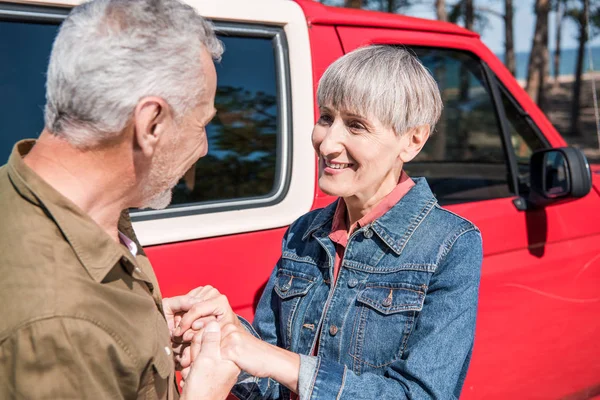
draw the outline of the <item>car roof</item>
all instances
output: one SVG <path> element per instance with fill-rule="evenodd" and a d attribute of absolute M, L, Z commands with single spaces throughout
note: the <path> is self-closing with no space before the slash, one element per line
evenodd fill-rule
<path fill-rule="evenodd" d="M 396 14 L 373 11 L 327 6 L 312 0 L 295 0 L 302 8 L 309 24 L 324 25 L 359 26 L 377 28 L 385 28 L 400 29 L 427 32 L 434 32 L 473 37 L 479 37 L 477 33 L 468 30 L 451 23 L 412 17 Z"/>

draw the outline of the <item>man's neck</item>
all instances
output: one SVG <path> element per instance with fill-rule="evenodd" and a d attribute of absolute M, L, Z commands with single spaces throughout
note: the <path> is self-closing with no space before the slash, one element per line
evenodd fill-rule
<path fill-rule="evenodd" d="M 28 155 L 24 158 L 24 162 L 37 174 L 52 187 L 86 213 L 116 241 L 119 241 L 118 232 L 118 223 L 121 211 L 128 207 L 128 195 L 131 191 L 132 181 L 126 178 L 133 175 L 133 168 L 127 168 L 128 164 L 120 151 L 114 148 L 107 150 L 81 150 L 74 147 L 65 140 L 57 137 L 44 130 Z"/>

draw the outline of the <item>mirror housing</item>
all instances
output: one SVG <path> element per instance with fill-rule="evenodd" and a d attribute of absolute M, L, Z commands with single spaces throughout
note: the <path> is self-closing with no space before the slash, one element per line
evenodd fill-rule
<path fill-rule="evenodd" d="M 592 179 L 591 170 L 587 159 L 581 150 L 571 147 L 564 147 L 540 150 L 533 153 L 530 159 L 530 190 L 528 203 L 535 208 L 543 207 L 556 202 L 584 197 L 589 193 L 592 187 Z"/>

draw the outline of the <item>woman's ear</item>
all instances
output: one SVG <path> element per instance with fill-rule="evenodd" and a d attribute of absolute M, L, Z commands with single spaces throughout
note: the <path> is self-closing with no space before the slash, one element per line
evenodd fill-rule
<path fill-rule="evenodd" d="M 404 163 L 408 162 L 415 158 L 420 152 L 427 141 L 430 135 L 430 125 L 426 124 L 426 125 L 417 126 L 404 133 L 403 138 L 404 145 L 399 155 L 400 160 Z"/>
<path fill-rule="evenodd" d="M 134 148 L 139 149 L 145 157 L 151 158 L 155 151 L 162 135 L 165 131 L 168 124 L 172 123 L 172 115 L 167 104 L 162 98 L 156 97 L 144 97 L 137 105 L 134 111 L 134 117 L 133 124 L 134 132 L 133 136 L 134 144 Z"/>

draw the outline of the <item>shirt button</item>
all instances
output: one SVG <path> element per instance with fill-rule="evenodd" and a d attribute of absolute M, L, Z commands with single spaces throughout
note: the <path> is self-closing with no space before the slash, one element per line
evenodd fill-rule
<path fill-rule="evenodd" d="M 358 280 L 354 278 L 351 278 L 348 282 L 348 286 L 351 288 L 353 288 L 357 286 L 358 284 Z"/>
<path fill-rule="evenodd" d="M 372 238 L 373 234 L 373 231 L 370 229 L 366 229 L 364 232 L 364 237 L 368 239 Z"/>
<path fill-rule="evenodd" d="M 331 325 L 329 329 L 329 332 L 331 336 L 335 336 L 337 334 L 338 330 L 337 326 L 333 325 Z"/>
<path fill-rule="evenodd" d="M 166 353 L 169 357 L 171 355 L 171 351 L 170 347 L 166 346 L 165 347 L 164 349 Z"/>
<path fill-rule="evenodd" d="M 139 267 L 135 267 L 135 272 L 137 273 L 141 273 L 141 269 Z"/>

